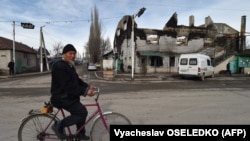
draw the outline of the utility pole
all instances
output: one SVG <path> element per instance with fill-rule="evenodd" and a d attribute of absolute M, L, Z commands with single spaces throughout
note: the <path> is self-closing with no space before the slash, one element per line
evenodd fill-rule
<path fill-rule="evenodd" d="M 131 79 L 134 80 L 134 54 L 135 50 L 134 43 L 134 15 L 131 16 L 132 20 L 132 24 L 131 39 L 131 52 L 132 50 L 131 55 L 131 60 L 132 61 L 131 68 Z"/>
<path fill-rule="evenodd" d="M 12 50 L 13 55 L 12 58 L 13 56 L 14 68 L 14 76 L 16 73 L 16 65 L 15 52 L 15 21 L 13 21 L 13 52 Z"/>
<path fill-rule="evenodd" d="M 46 63 L 47 70 L 49 70 L 49 67 L 47 57 L 45 45 L 43 36 L 43 32 L 42 28 L 46 26 L 41 26 L 40 29 L 40 72 L 43 72 L 43 55 L 44 55 Z"/>
<path fill-rule="evenodd" d="M 134 37 L 134 22 L 135 22 L 134 20 L 136 16 L 140 17 L 144 12 L 144 11 L 147 9 L 143 7 L 143 9 L 142 7 L 136 15 L 133 15 L 131 16 L 132 20 L 132 24 L 131 39 L 131 62 L 132 60 L 131 69 L 131 79 L 134 80 L 134 72 L 135 58 L 135 54 L 134 56 L 135 52 L 135 48 Z"/>
<path fill-rule="evenodd" d="M 15 47 L 16 49 L 15 44 L 15 21 L 13 21 L 13 54 L 12 58 L 13 56 L 14 68 L 14 76 L 16 73 L 16 63 L 15 50 L 16 50 Z M 29 23 L 21 23 L 21 26 L 26 29 L 34 29 L 35 26 L 33 24 Z"/>
<path fill-rule="evenodd" d="M 43 26 L 41 27 L 40 28 L 40 72 L 43 72 L 43 59 L 42 46 L 42 30 Z"/>

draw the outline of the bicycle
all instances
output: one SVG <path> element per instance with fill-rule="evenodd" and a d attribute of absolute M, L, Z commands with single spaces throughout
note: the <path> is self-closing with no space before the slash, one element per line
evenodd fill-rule
<path fill-rule="evenodd" d="M 41 141 L 60 140 L 51 128 L 54 122 L 61 119 L 59 117 L 61 112 L 62 119 L 66 117 L 64 109 L 58 109 L 54 112 L 53 109 L 54 107 L 49 103 L 45 102 L 45 112 L 41 113 L 41 111 L 36 110 L 32 110 L 28 112 L 28 116 L 23 119 L 19 127 L 18 132 L 18 141 Z M 71 126 L 64 129 L 67 136 L 66 141 L 78 141 L 77 135 L 82 129 L 88 125 L 90 125 L 89 135 L 91 141 L 109 141 L 109 125 L 113 125 L 118 124 L 120 125 L 125 124 L 132 124 L 130 120 L 124 115 L 119 113 L 110 111 L 104 112 L 101 107 L 98 101 L 100 93 L 100 88 L 96 88 L 95 92 L 96 94 L 94 99 L 96 103 L 87 104 L 83 104 L 87 107 L 96 107 L 95 109 L 86 120 L 85 124 L 83 124 L 81 128 L 73 133 Z"/>

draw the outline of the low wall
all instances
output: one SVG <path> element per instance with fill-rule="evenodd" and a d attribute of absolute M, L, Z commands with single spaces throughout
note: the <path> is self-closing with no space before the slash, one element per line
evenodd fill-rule
<path fill-rule="evenodd" d="M 250 68 L 244 68 L 244 74 L 246 74 L 250 75 Z"/>

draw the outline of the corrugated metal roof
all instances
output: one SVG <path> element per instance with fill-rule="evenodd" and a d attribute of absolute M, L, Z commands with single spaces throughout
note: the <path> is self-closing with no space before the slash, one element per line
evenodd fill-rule
<path fill-rule="evenodd" d="M 37 51 L 34 49 L 26 45 L 21 43 L 15 42 L 15 50 L 17 51 L 24 52 L 28 53 L 37 54 Z M 0 50 L 13 50 L 13 40 L 8 39 L 3 37 L 0 37 Z"/>

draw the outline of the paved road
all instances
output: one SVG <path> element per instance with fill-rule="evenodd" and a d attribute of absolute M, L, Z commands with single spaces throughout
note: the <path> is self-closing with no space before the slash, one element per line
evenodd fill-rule
<path fill-rule="evenodd" d="M 93 84 L 96 86 L 100 87 L 103 94 L 117 93 L 122 92 L 126 93 L 129 92 L 134 92 L 143 90 L 146 91 L 153 90 L 176 89 L 203 89 L 218 88 L 216 89 L 225 88 L 244 88 L 248 89 L 249 87 L 250 77 L 221 77 L 209 78 L 202 82 L 196 79 L 188 79 L 184 80 L 177 78 L 169 77 L 162 81 L 155 79 L 152 81 L 144 81 L 146 80 L 140 81 L 106 81 L 94 79 L 88 79 L 88 82 Z M 23 77 L 4 79 L 0 79 L 0 95 L 19 96 L 35 96 L 50 95 L 50 89 L 51 79 L 50 74 L 41 74 L 43 75 L 35 76 Z M 82 79 L 86 79 L 86 75 L 81 75 Z"/>
<path fill-rule="evenodd" d="M 177 80 L 173 82 L 162 83 L 156 82 L 139 82 L 144 84 L 145 90 L 128 91 L 124 92 L 123 89 L 140 85 L 135 82 L 122 84 L 118 85 L 122 87 L 112 89 L 121 89 L 118 91 L 114 91 L 111 93 L 106 93 L 100 97 L 100 102 L 104 110 L 117 111 L 129 117 L 133 124 L 250 124 L 250 96 L 248 84 L 248 78 L 241 77 L 236 80 L 227 81 L 225 80 L 210 80 L 204 83 L 193 80 L 185 80 L 181 83 Z M 39 109 L 43 106 L 43 102 L 49 100 L 49 94 L 37 95 L 34 96 L 34 90 L 49 90 L 50 82 L 50 77 L 40 76 L 21 79 L 6 80 L 6 81 L 1 80 L 0 91 L 1 95 L 0 104 L 0 140 L 17 141 L 17 131 L 20 124 L 20 120 L 25 116 L 30 109 Z M 27 95 L 11 95 L 9 87 L 16 90 L 26 90 L 26 92 L 32 91 L 33 96 Z M 156 87 L 161 84 L 165 84 L 168 88 L 164 89 L 145 89 L 152 85 Z M 89 103 L 93 102 L 92 97 L 82 98 L 83 103 Z M 190 82 L 202 87 L 200 89 L 189 87 Z M 171 89 L 176 85 L 181 85 L 183 89 Z M 245 86 L 236 88 L 235 85 L 241 83 Z M 212 88 L 208 86 L 213 84 L 217 87 Z M 105 89 L 107 84 L 103 83 L 102 87 Z M 222 78 L 225 79 L 234 79 L 232 78 Z M 93 110 L 89 109 L 90 113 Z"/>
<path fill-rule="evenodd" d="M 104 110 L 116 111 L 125 115 L 135 124 L 250 124 L 250 109 L 249 111 L 250 103 L 250 98 L 249 89 L 238 89 L 224 88 L 222 89 L 201 89 L 179 90 L 171 89 L 167 90 L 157 90 L 120 93 L 116 93 L 101 95 L 100 102 Z M 50 96 L 38 96 L 34 97 L 22 96 L 17 96 L 13 97 L 7 96 L 1 96 L 0 103 L 0 141 L 17 141 L 17 131 L 20 124 L 20 120 L 25 116 L 30 109 L 39 109 L 43 106 L 43 102 L 48 100 Z M 93 98 L 82 98 L 83 103 L 89 103 L 93 102 Z"/>

